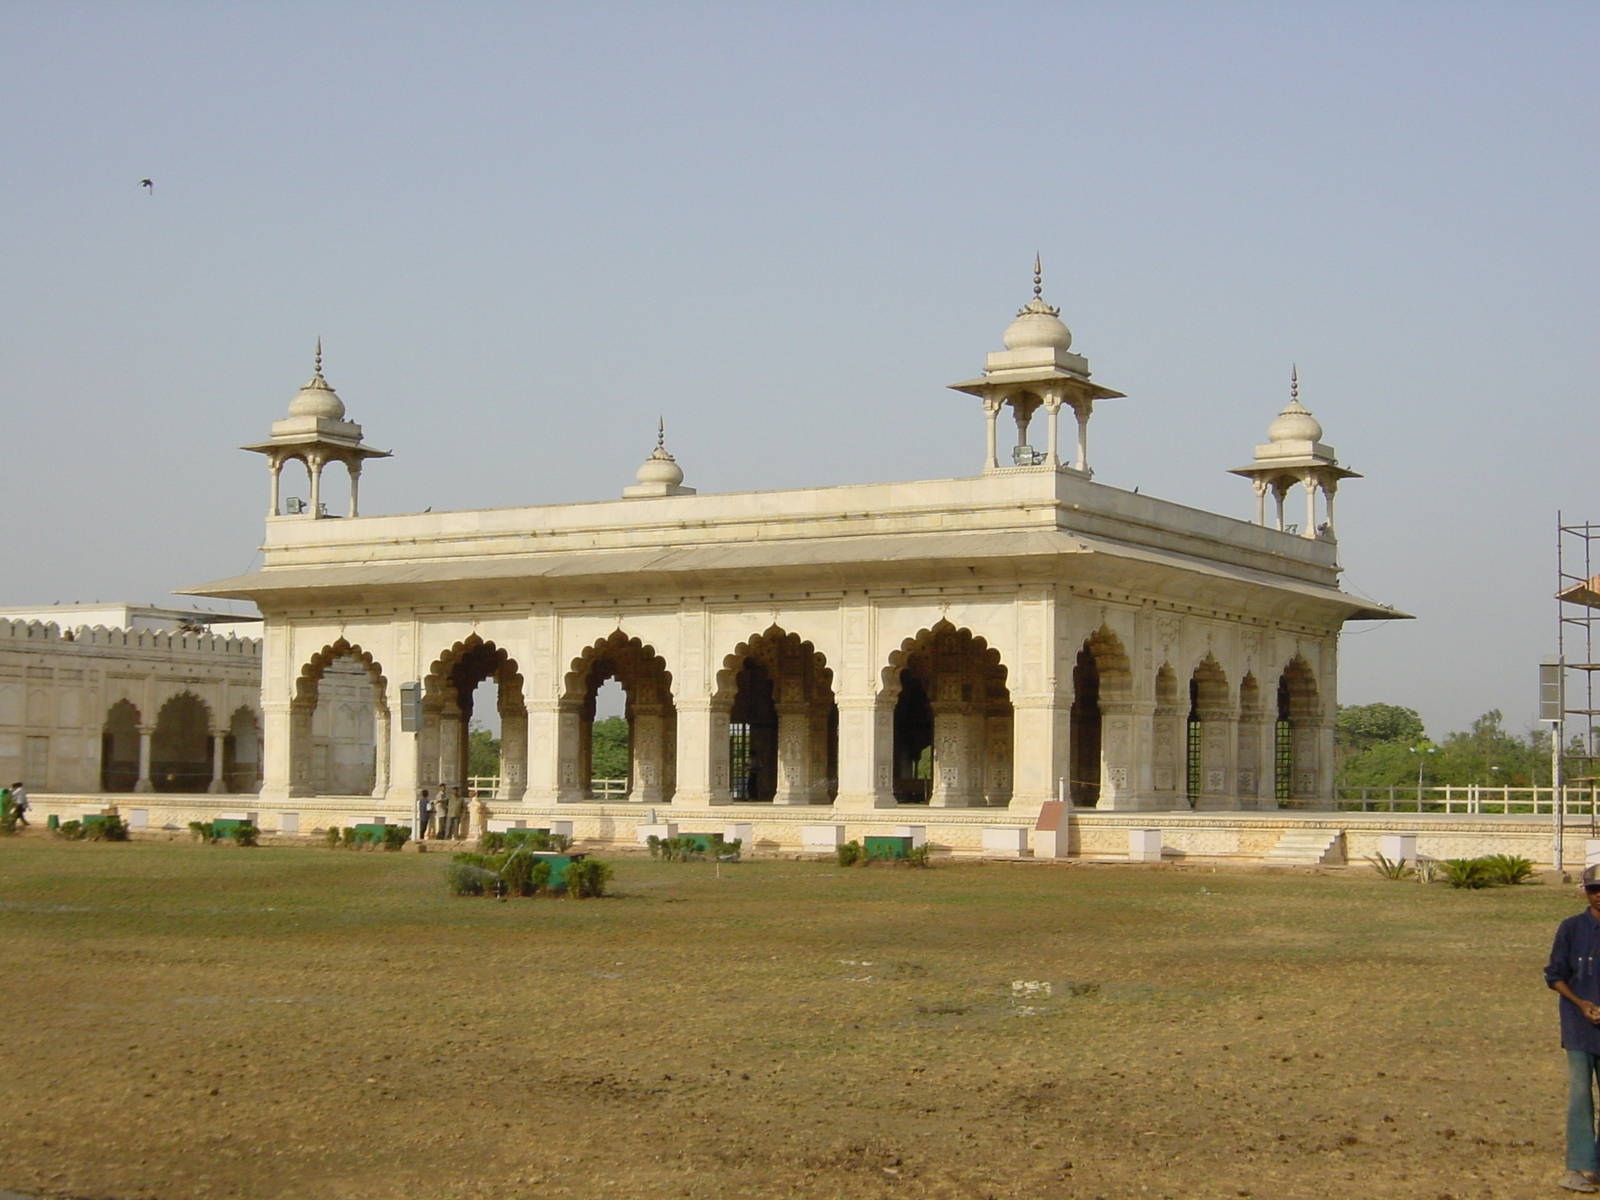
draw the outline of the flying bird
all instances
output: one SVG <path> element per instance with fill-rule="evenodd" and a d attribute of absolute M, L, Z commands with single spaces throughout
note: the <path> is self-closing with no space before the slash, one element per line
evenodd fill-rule
<path fill-rule="evenodd" d="M 140 180 L 140 186 L 148 190 L 149 194 L 153 195 L 153 180 L 148 178 Z"/>

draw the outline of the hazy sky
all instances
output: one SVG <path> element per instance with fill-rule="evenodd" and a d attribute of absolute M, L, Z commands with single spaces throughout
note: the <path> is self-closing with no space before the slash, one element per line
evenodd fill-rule
<path fill-rule="evenodd" d="M 0 5 L 0 393 L 6 453 L 0 514 L 0 605 L 117 598 L 143 602 L 254 566 L 267 493 L 265 462 L 235 447 L 261 438 L 309 373 L 313 337 L 324 337 L 327 375 L 373 443 L 396 453 L 363 477 L 366 512 L 550 503 L 616 496 L 652 446 L 657 413 L 692 486 L 719 491 L 975 474 L 985 441 L 977 402 L 943 386 L 975 375 L 1028 290 L 1033 253 L 1098 381 L 1129 395 L 1096 411 L 1091 449 L 1099 480 L 1248 519 L 1252 491 L 1225 469 L 1245 463 L 1286 397 L 1290 363 L 1342 461 L 1365 475 L 1339 491 L 1345 587 L 1416 614 L 1418 621 L 1353 627 L 1345 642 L 1341 700 L 1417 706 L 1437 736 L 1496 706 L 1518 727 L 1533 718 L 1535 662 L 1554 647 L 1555 514 L 1600 519 L 1594 463 L 1600 6 L 1592 3 L 602 4 L 11 3 Z"/>

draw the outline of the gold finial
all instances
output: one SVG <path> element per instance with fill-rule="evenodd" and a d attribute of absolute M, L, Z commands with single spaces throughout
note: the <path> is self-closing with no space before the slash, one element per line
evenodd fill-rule
<path fill-rule="evenodd" d="M 1036 298 L 1042 298 L 1042 271 L 1040 255 L 1036 252 L 1033 277 L 1033 293 Z"/>
<path fill-rule="evenodd" d="M 314 357 L 314 373 L 319 379 L 322 374 L 322 349 L 320 335 L 316 339 Z"/>
<path fill-rule="evenodd" d="M 1297 364 L 1292 364 L 1291 375 L 1291 401 L 1298 404 L 1298 379 Z"/>

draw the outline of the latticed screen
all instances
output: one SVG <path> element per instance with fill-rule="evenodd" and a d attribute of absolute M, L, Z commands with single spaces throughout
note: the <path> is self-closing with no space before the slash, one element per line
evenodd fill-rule
<path fill-rule="evenodd" d="M 1191 805 L 1196 803 L 1202 791 L 1202 725 L 1199 719 L 1192 717 L 1187 721 L 1186 736 L 1186 791 Z"/>
<path fill-rule="evenodd" d="M 1291 729 L 1289 721 L 1279 719 L 1275 725 L 1274 759 L 1275 771 L 1275 796 L 1279 801 L 1291 799 L 1293 758 Z"/>
<path fill-rule="evenodd" d="M 746 723 L 729 723 L 729 750 L 730 772 L 733 797 L 738 800 L 751 799 L 747 794 L 750 754 L 750 726 Z"/>

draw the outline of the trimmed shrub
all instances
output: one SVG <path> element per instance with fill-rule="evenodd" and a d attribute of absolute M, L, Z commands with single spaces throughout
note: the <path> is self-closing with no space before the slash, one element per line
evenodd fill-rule
<path fill-rule="evenodd" d="M 324 833 L 325 843 L 329 849 L 335 849 L 340 846 L 342 838 L 342 832 L 339 826 L 329 826 Z"/>
<path fill-rule="evenodd" d="M 258 841 L 261 831 L 251 823 L 247 822 L 235 827 L 232 831 L 232 837 L 236 845 L 241 848 L 254 848 L 258 846 Z"/>
<path fill-rule="evenodd" d="M 839 865 L 847 867 L 866 861 L 863 847 L 859 841 L 852 840 L 837 847 L 836 855 Z"/>
<path fill-rule="evenodd" d="M 117 815 L 108 815 L 83 825 L 84 835 L 88 840 L 101 841 L 129 841 L 129 833 L 126 825 Z"/>
<path fill-rule="evenodd" d="M 485 894 L 486 884 L 495 878 L 493 873 L 473 864 L 457 861 L 453 861 L 446 866 L 446 881 L 451 894 L 459 896 L 477 896 Z M 457 855 L 457 860 L 466 856 Z"/>
<path fill-rule="evenodd" d="M 587 858 L 569 863 L 563 875 L 567 897 L 574 899 L 602 897 L 613 874 L 611 866 L 597 859 Z"/>
<path fill-rule="evenodd" d="M 84 840 L 85 834 L 81 821 L 77 820 L 70 820 L 60 824 L 56 831 L 56 835 L 66 840 Z"/>
<path fill-rule="evenodd" d="M 382 831 L 382 847 L 385 852 L 398 852 L 410 840 L 411 832 L 410 827 L 385 825 Z"/>
<path fill-rule="evenodd" d="M 931 867 L 930 848 L 925 842 L 922 846 L 913 846 L 906 854 L 903 860 L 906 866 L 914 868 L 926 869 Z"/>
<path fill-rule="evenodd" d="M 210 822 L 191 821 L 187 825 L 193 839 L 198 842 L 211 842 L 214 838 L 214 825 Z"/>
<path fill-rule="evenodd" d="M 495 853 L 507 849 L 507 834 L 503 832 L 485 831 L 479 835 L 478 844 L 479 853 Z"/>

